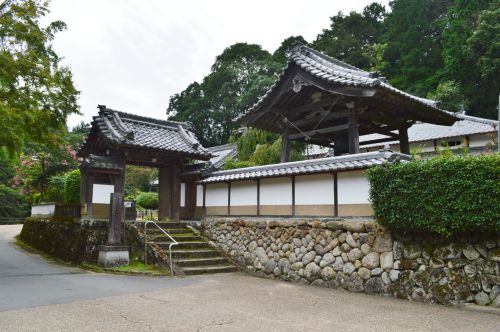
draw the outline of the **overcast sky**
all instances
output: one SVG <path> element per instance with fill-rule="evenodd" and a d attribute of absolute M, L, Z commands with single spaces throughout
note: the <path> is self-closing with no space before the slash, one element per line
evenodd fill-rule
<path fill-rule="evenodd" d="M 227 47 L 237 42 L 257 43 L 272 53 L 284 39 L 293 35 L 301 35 L 310 42 L 325 28 L 329 27 L 329 17 L 340 11 L 347 12 L 352 10 L 361 11 L 365 6 L 374 1 L 358 0 L 341 1 L 333 0 L 300 1 L 292 0 L 275 1 L 269 0 L 237 1 L 233 0 L 168 1 L 139 0 L 52 0 L 49 19 L 65 21 L 69 29 L 56 35 L 55 48 L 64 59 L 63 63 L 71 68 L 76 86 L 81 92 L 79 100 L 82 115 L 69 117 L 70 128 L 82 121 L 89 122 L 97 112 L 97 104 L 102 104 L 117 110 L 159 118 L 166 118 L 166 110 L 170 96 L 183 90 L 191 82 L 200 81 L 208 74 L 215 57 Z M 388 0 L 380 0 L 382 4 L 387 5 Z"/>

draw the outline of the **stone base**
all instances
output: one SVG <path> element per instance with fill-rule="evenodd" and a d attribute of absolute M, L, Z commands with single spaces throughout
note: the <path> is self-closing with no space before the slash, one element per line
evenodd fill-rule
<path fill-rule="evenodd" d="M 103 267 L 107 268 L 121 266 L 125 266 L 129 264 L 129 246 L 118 246 L 104 245 L 100 245 L 99 248 L 98 264 Z"/>

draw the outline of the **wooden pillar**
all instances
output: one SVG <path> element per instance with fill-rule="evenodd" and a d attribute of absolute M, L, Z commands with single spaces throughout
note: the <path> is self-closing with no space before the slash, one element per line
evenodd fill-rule
<path fill-rule="evenodd" d="M 172 189 L 171 200 L 170 219 L 173 221 L 180 221 L 180 204 L 181 190 L 180 169 L 180 165 L 176 165 L 172 167 L 171 177 Z"/>
<path fill-rule="evenodd" d="M 93 204 L 92 206 L 93 193 L 94 175 L 91 173 L 87 173 L 86 171 L 85 182 L 84 186 L 85 186 L 83 199 L 82 203 L 86 204 L 87 206 L 87 217 L 89 218 L 93 218 Z"/>
<path fill-rule="evenodd" d="M 193 181 L 189 181 L 185 183 L 185 217 L 190 219 L 195 217 L 196 201 L 197 190 L 196 183 Z"/>
<path fill-rule="evenodd" d="M 407 128 L 408 127 L 404 126 L 403 127 L 399 129 L 400 147 L 400 152 L 406 154 L 410 154 L 410 150 L 408 136 Z"/>
<path fill-rule="evenodd" d="M 338 215 L 338 176 L 336 171 L 334 174 L 333 172 L 333 178 L 334 196 L 334 216 L 337 217 Z"/>
<path fill-rule="evenodd" d="M 159 219 L 169 218 L 174 221 L 178 221 L 180 218 L 180 197 L 181 193 L 180 170 L 179 164 L 174 166 L 164 167 L 160 167 L 159 172 L 159 198 L 158 215 Z"/>
<path fill-rule="evenodd" d="M 359 153 L 359 136 L 358 119 L 358 115 L 356 111 L 352 109 L 349 119 L 348 137 L 349 143 L 349 154 L 354 154 Z"/>
<path fill-rule="evenodd" d="M 287 122 L 284 123 L 284 128 L 281 135 L 282 143 L 281 154 L 280 163 L 288 162 L 289 161 L 290 153 L 290 143 L 288 135 L 289 135 L 289 127 Z"/>
<path fill-rule="evenodd" d="M 171 189 L 172 185 L 171 180 L 171 167 L 159 167 L 159 183 L 158 206 L 158 216 L 159 220 L 170 217 L 171 211 L 171 193 L 172 193 Z"/>

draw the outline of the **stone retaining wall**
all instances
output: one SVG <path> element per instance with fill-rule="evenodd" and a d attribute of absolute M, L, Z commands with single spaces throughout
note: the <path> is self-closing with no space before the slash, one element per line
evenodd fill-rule
<path fill-rule="evenodd" d="M 500 235 L 485 237 L 473 234 L 448 240 L 430 235 L 391 233 L 370 219 L 321 219 L 224 218 L 211 216 L 203 221 L 203 234 L 231 258 L 237 264 L 244 269 L 264 277 L 275 278 L 325 287 L 340 287 L 353 292 L 364 292 L 370 294 L 379 294 L 418 301 L 444 304 L 470 302 L 486 305 L 491 303 L 500 307 Z"/>
<path fill-rule="evenodd" d="M 79 264 L 83 262 L 96 263 L 98 258 L 98 246 L 107 243 L 108 231 L 107 220 L 83 220 L 79 222 L 64 222 L 33 218 L 28 218 L 24 223 L 20 236 L 21 240 L 31 246 L 50 255 L 75 264 Z M 136 233 L 136 227 L 127 223 L 126 232 L 124 235 L 125 244 L 131 245 L 131 256 L 138 255 L 143 246 L 138 241 Z"/>

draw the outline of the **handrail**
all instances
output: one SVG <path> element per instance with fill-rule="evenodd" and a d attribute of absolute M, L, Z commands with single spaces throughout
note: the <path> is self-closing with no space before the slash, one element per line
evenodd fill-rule
<path fill-rule="evenodd" d="M 162 228 L 155 222 L 151 220 L 145 222 L 144 229 L 144 262 L 146 266 L 147 264 L 147 225 L 150 223 L 154 224 L 157 228 L 161 230 L 166 236 L 170 238 L 171 241 L 173 241 L 169 246 L 169 250 L 170 270 L 173 276 L 174 274 L 172 257 L 171 248 L 174 245 L 178 245 L 178 242 L 173 238 Z"/>

